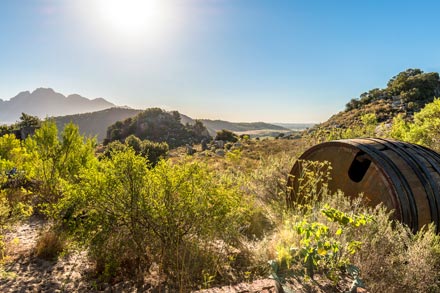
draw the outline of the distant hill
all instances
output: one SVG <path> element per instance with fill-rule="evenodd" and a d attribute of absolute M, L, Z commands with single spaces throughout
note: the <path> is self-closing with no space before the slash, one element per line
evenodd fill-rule
<path fill-rule="evenodd" d="M 170 148 L 175 148 L 187 144 L 200 143 L 211 138 L 205 126 L 199 120 L 194 124 L 182 124 L 180 113 L 177 111 L 168 112 L 159 108 L 148 108 L 135 116 L 115 123 L 109 126 L 104 143 L 105 144 L 115 141 L 123 141 L 133 136 L 133 135 L 141 140 L 147 140 L 155 142 L 166 142 Z"/>
<path fill-rule="evenodd" d="M 246 132 L 250 132 L 258 130 L 272 130 L 284 132 L 290 130 L 290 129 L 277 125 L 267 123 L 263 122 L 253 122 L 249 123 L 241 122 L 230 122 L 221 120 L 198 119 L 204 124 L 211 136 L 215 136 L 217 131 L 224 129 L 235 132 L 245 133 Z M 185 115 L 181 114 L 181 119 L 182 123 L 194 124 L 195 120 Z"/>
<path fill-rule="evenodd" d="M 18 120 L 22 112 L 42 118 L 49 116 L 59 116 L 98 111 L 116 106 L 102 98 L 99 98 L 91 100 L 77 94 L 73 94 L 66 97 L 62 94 L 56 92 L 50 88 L 38 88 L 32 92 L 26 91 L 20 93 L 9 100 L 0 100 L 0 121 L 4 123 L 12 123 Z"/>
<path fill-rule="evenodd" d="M 361 124 L 361 118 L 364 114 L 371 113 L 375 114 L 379 123 L 391 123 L 394 117 L 399 114 L 403 114 L 407 120 L 411 120 L 414 114 L 422 109 L 428 103 L 432 102 L 435 97 L 440 97 L 440 78 L 438 72 L 425 73 L 419 69 L 408 69 L 391 78 L 387 84 L 386 88 L 380 89 L 376 88 L 362 94 L 357 98 L 351 99 L 347 104 L 345 110 L 332 116 L 324 123 L 317 125 L 317 127 L 328 128 L 348 128 Z"/>
<path fill-rule="evenodd" d="M 114 107 L 109 109 L 95 112 L 72 115 L 52 117 L 60 130 L 64 129 L 64 125 L 71 122 L 79 126 L 80 132 L 88 136 L 97 136 L 98 141 L 102 142 L 106 136 L 108 127 L 118 121 L 122 121 L 128 118 L 133 117 L 144 110 L 131 109 Z M 240 133 L 260 131 L 265 131 L 265 133 L 269 130 L 276 132 L 286 132 L 290 130 L 281 126 L 278 126 L 262 122 L 248 123 L 237 123 L 219 120 L 215 120 L 201 119 L 200 121 L 204 124 L 211 136 L 215 136 L 217 131 L 224 129 Z M 182 124 L 187 124 L 194 125 L 196 120 L 183 114 L 180 114 Z"/>
<path fill-rule="evenodd" d="M 118 121 L 122 121 L 128 118 L 135 116 L 143 110 L 138 110 L 126 108 L 116 108 L 116 107 L 95 112 L 72 115 L 53 117 L 58 128 L 61 131 L 67 123 L 71 122 L 79 126 L 80 133 L 87 136 L 97 136 L 98 141 L 102 142 L 106 136 L 107 128 Z"/>
<path fill-rule="evenodd" d="M 275 125 L 283 127 L 290 130 L 297 131 L 301 131 L 312 127 L 317 123 L 273 123 L 273 125 Z"/>

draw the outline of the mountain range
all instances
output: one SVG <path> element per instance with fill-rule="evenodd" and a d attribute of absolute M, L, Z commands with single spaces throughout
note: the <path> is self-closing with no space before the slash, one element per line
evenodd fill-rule
<path fill-rule="evenodd" d="M 50 116 L 55 116 L 68 115 L 89 112 L 97 111 L 113 107 L 115 107 L 115 105 L 102 98 L 99 98 L 91 100 L 76 94 L 65 96 L 63 94 L 55 92 L 52 88 L 38 88 L 32 92 L 28 91 L 21 92 L 17 95 L 9 100 L 4 100 L 0 99 L 0 122 L 5 123 L 12 123 L 18 120 L 22 112 L 42 118 Z"/>
<path fill-rule="evenodd" d="M 0 100 L 0 124 L 11 124 L 18 120 L 23 112 L 43 119 L 49 117 L 55 121 L 60 132 L 68 122 L 72 122 L 78 126 L 81 133 L 88 136 L 96 136 L 99 142 L 102 142 L 106 136 L 107 128 L 111 125 L 118 121 L 122 121 L 128 118 L 136 116 L 141 110 L 124 107 L 119 107 L 103 98 L 99 98 L 91 100 L 76 94 L 66 96 L 57 92 L 50 88 L 38 88 L 32 92 L 26 91 L 20 93 L 9 100 Z M 301 124 L 276 125 L 263 122 L 232 122 L 221 120 L 200 119 L 207 129 L 211 136 L 215 136 L 217 131 L 224 129 L 232 131 L 239 134 L 248 133 L 253 135 L 262 136 L 289 132 L 293 129 L 297 129 L 301 130 L 309 126 Z M 184 124 L 194 124 L 196 120 L 181 113 L 181 122 Z"/>

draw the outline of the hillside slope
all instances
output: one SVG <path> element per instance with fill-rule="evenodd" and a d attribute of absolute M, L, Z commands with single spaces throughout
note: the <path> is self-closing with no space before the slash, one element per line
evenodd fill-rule
<path fill-rule="evenodd" d="M 280 131 L 284 132 L 290 130 L 286 128 L 278 125 L 276 125 L 263 122 L 232 122 L 221 120 L 199 119 L 205 126 L 209 132 L 210 135 L 214 137 L 216 134 L 216 132 L 224 129 L 230 131 L 243 133 L 244 132 L 249 132 L 259 130 L 269 130 Z M 181 114 L 181 119 L 182 123 L 186 124 L 187 123 L 192 125 L 195 123 L 195 119 L 189 117 Z"/>
<path fill-rule="evenodd" d="M 360 95 L 359 98 L 350 100 L 346 105 L 345 110 L 332 116 L 325 122 L 318 125 L 316 127 L 329 128 L 348 128 L 361 124 L 361 118 L 364 114 L 371 113 L 375 114 L 379 123 L 391 123 L 393 118 L 400 113 L 404 115 L 406 119 L 411 120 L 414 114 L 424 107 L 424 105 L 433 101 L 435 97 L 440 97 L 440 82 L 439 73 L 435 72 L 425 73 L 419 69 L 408 69 L 391 78 L 384 89 L 373 89 Z"/>
<path fill-rule="evenodd" d="M 106 136 L 107 128 L 118 121 L 121 121 L 134 116 L 143 111 L 140 110 L 131 109 L 125 108 L 118 108 L 114 107 L 116 108 L 112 108 L 90 113 L 63 116 L 53 117 L 57 126 L 60 131 L 64 129 L 65 125 L 70 122 L 78 125 L 81 134 L 88 136 L 97 136 L 98 141 L 102 142 Z"/>

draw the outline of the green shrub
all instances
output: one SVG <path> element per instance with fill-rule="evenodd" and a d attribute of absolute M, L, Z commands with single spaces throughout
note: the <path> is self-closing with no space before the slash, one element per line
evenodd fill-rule
<path fill-rule="evenodd" d="M 58 136 L 58 131 L 55 123 L 49 121 L 42 124 L 41 128 L 37 129 L 34 135 L 26 139 L 25 146 L 30 155 L 29 161 L 28 176 L 32 176 L 37 181 L 41 182 L 41 187 L 38 193 L 40 201 L 44 207 L 43 209 L 48 208 L 47 213 L 50 214 L 50 205 L 55 204 L 63 195 L 63 190 L 66 185 L 78 182 L 78 175 L 82 169 L 91 167 L 96 161 L 94 154 L 95 141 L 92 139 L 86 139 L 80 135 L 78 127 L 72 124 L 66 126 L 61 134 L 61 140 Z"/>
<path fill-rule="evenodd" d="M 238 141 L 238 137 L 233 132 L 223 129 L 225 130 L 218 131 L 216 135 L 215 140 L 220 140 L 230 142 L 236 142 Z"/>
<path fill-rule="evenodd" d="M 160 159 L 164 159 L 167 155 L 169 150 L 169 145 L 165 142 L 156 142 L 148 140 L 141 140 L 134 135 L 129 135 L 125 140 L 124 144 L 118 141 L 114 141 L 109 143 L 106 147 L 104 154 L 105 156 L 110 157 L 113 152 L 117 152 L 126 151 L 127 147 L 131 147 L 135 152 L 137 154 L 145 157 L 152 166 L 156 165 Z"/>
<path fill-rule="evenodd" d="M 228 260 L 229 249 L 239 243 L 239 233 L 240 227 L 247 225 L 250 203 L 228 180 L 214 176 L 204 164 L 184 162 L 174 165 L 169 162 L 161 161 L 152 169 L 147 169 L 147 161 L 142 156 L 136 156 L 133 150 L 129 149 L 123 152 L 114 153 L 111 157 L 102 160 L 98 168 L 85 170 L 81 176 L 83 181 L 71 190 L 69 197 L 62 202 L 65 206 L 76 206 L 75 213 L 71 218 L 76 219 L 84 215 L 85 221 L 72 221 L 68 224 L 78 239 L 89 245 L 91 255 L 97 262 L 98 268 L 109 276 L 121 273 L 139 274 L 149 269 L 154 262 L 160 264 L 160 270 L 166 274 L 170 283 L 180 288 L 200 283 L 204 272 L 214 275 L 223 270 Z"/>
<path fill-rule="evenodd" d="M 440 150 L 439 144 L 440 138 L 440 99 L 434 99 L 433 103 L 429 103 L 419 112 L 414 114 L 414 122 L 407 122 L 401 114 L 393 119 L 393 125 L 390 133 L 392 137 L 401 140 L 426 146 L 438 151 Z"/>
<path fill-rule="evenodd" d="M 167 156 L 169 149 L 168 144 L 165 142 L 160 142 L 160 143 L 147 140 L 143 140 L 141 146 L 141 154 L 147 158 L 148 160 L 153 166 L 157 164 L 160 160 L 165 158 Z"/>

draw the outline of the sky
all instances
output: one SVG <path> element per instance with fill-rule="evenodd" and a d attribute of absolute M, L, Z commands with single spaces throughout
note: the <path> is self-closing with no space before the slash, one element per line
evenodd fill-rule
<path fill-rule="evenodd" d="M 389 79 L 408 68 L 419 68 L 427 72 L 440 71 L 440 25 L 438 21 L 439 1 L 371 0 L 367 1 L 345 0 L 300 1 L 292 0 L 25 0 L 1 0 L 0 5 L 0 99 L 7 100 L 24 90 L 32 91 L 39 87 L 49 87 L 65 95 L 76 93 L 89 98 L 102 97 L 113 103 L 138 108 L 158 107 L 168 110 L 176 110 L 192 117 L 247 122 L 254 121 L 277 122 L 322 122 L 343 109 L 348 101 L 373 88 L 384 88 Z"/>

